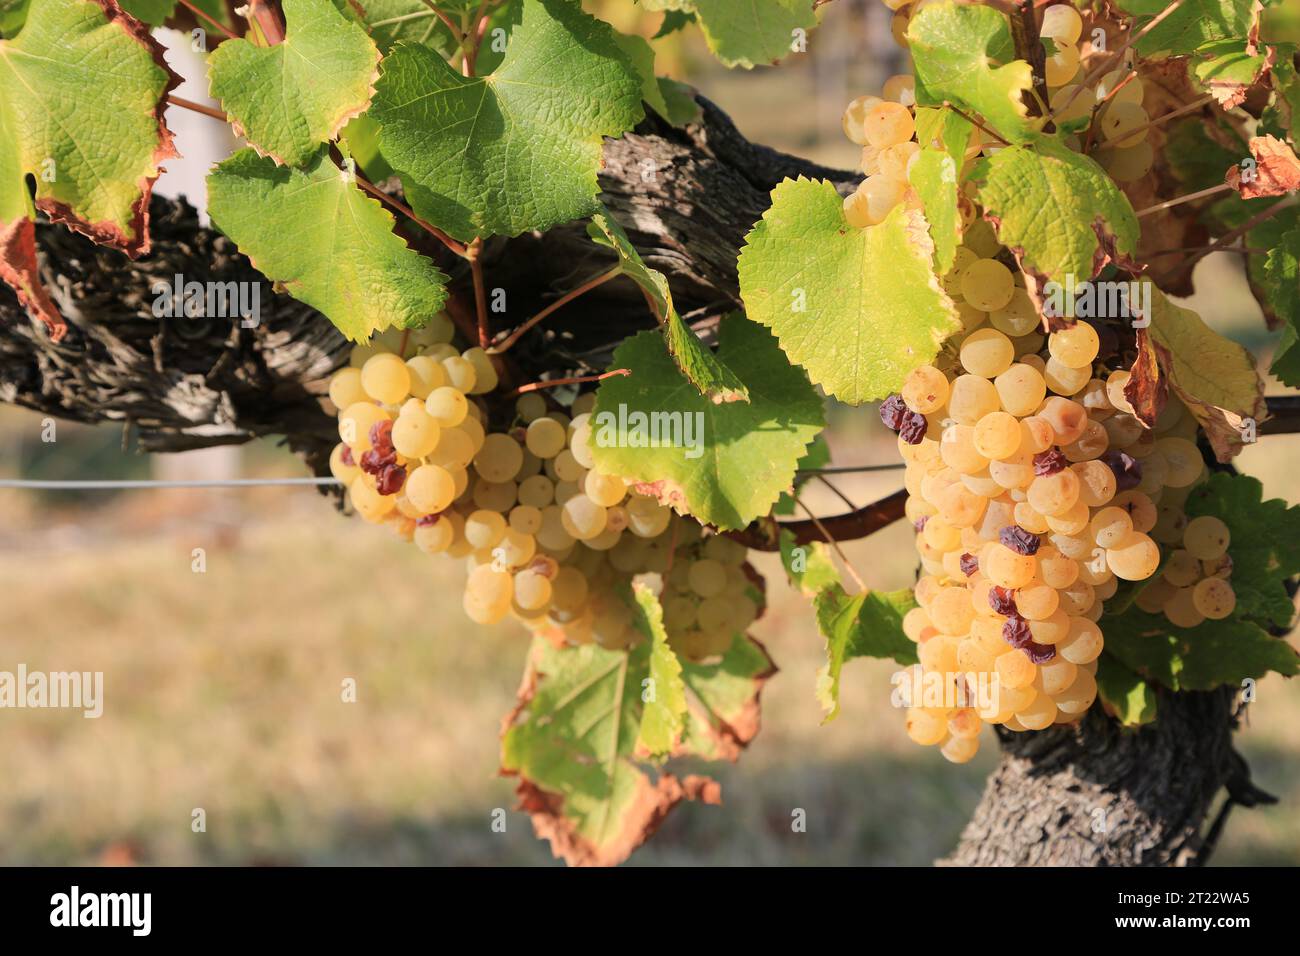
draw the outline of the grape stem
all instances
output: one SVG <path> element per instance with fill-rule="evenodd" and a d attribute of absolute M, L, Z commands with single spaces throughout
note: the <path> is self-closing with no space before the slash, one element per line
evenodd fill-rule
<path fill-rule="evenodd" d="M 1233 188 L 1230 184 L 1224 183 L 1209 188 L 1159 203 L 1136 212 L 1136 216 L 1140 218 L 1171 207 L 1219 193 Z"/>
<path fill-rule="evenodd" d="M 1005 146 L 1010 145 L 1009 142 L 971 116 L 954 105 L 949 101 L 943 101 L 943 107 L 951 110 L 985 133 L 992 137 Z"/>
<path fill-rule="evenodd" d="M 169 93 L 167 100 L 168 104 L 187 109 L 220 121 L 224 123 L 229 123 L 226 114 L 218 109 L 201 104 Z"/>
<path fill-rule="evenodd" d="M 229 39 L 239 39 L 238 35 L 234 33 L 223 24 L 210 15 L 199 8 L 188 0 L 180 0 L 180 3 L 194 15 L 210 23 L 214 26 Z"/>
<path fill-rule="evenodd" d="M 1182 5 L 1183 0 L 1174 0 L 1141 29 L 1135 33 L 1117 50 L 1103 58 L 1102 62 L 1079 83 L 1071 95 L 1064 101 L 1059 109 L 1052 112 L 1048 117 L 1049 121 L 1067 109 L 1083 90 L 1090 88 L 1132 45 L 1145 36 Z"/>
<path fill-rule="evenodd" d="M 478 342 L 479 346 L 486 350 L 490 344 L 490 332 L 488 326 L 485 285 L 481 257 L 483 243 L 481 237 L 475 237 L 466 250 L 466 256 L 470 265 L 474 291 Z"/>
<path fill-rule="evenodd" d="M 472 41 L 463 48 L 463 71 L 466 76 L 471 76 L 475 74 L 477 57 L 489 19 L 487 12 L 490 5 L 490 0 L 482 0 L 474 19 L 476 24 Z"/>
<path fill-rule="evenodd" d="M 768 518 L 740 530 L 724 533 L 753 550 L 779 551 L 779 532 L 788 531 L 793 535 L 796 544 L 804 544 L 821 539 L 823 529 L 840 541 L 854 540 L 866 537 L 903 517 L 907 493 L 905 489 L 900 489 L 888 496 L 848 513 L 822 518 L 817 521 L 803 520 L 780 522 Z"/>
<path fill-rule="evenodd" d="M 463 30 L 443 11 L 431 0 L 422 0 L 425 6 L 431 10 L 444 24 L 458 41 L 463 44 L 466 38 Z"/>
<path fill-rule="evenodd" d="M 541 310 L 488 350 L 491 355 L 501 354 L 513 346 L 526 332 L 563 306 L 585 293 L 622 274 L 621 267 L 617 266 L 594 277 L 561 297 Z"/>
<path fill-rule="evenodd" d="M 381 190 L 358 171 L 354 174 L 358 185 L 365 191 L 402 214 L 443 243 L 450 251 L 463 258 L 469 259 L 467 247 L 417 215 L 410 207 Z"/>
<path fill-rule="evenodd" d="M 1285 209 L 1293 205 L 1291 197 L 1287 196 L 1268 208 L 1255 215 L 1244 224 L 1229 231 L 1213 243 L 1179 263 L 1169 275 L 1165 277 L 1166 281 L 1176 278 L 1187 270 L 1192 268 L 1200 259 L 1213 252 L 1224 250 L 1239 238 Z"/>
<path fill-rule="evenodd" d="M 598 382 L 615 376 L 628 376 L 632 374 L 630 369 L 621 368 L 612 370 L 596 375 L 570 377 L 540 381 L 527 384 L 518 387 L 508 394 L 512 397 L 539 390 L 553 387 Z"/>

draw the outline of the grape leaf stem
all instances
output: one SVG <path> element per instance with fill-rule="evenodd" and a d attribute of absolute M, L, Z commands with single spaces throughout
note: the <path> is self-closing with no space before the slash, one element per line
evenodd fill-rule
<path fill-rule="evenodd" d="M 227 115 L 218 109 L 201 104 L 169 93 L 167 97 L 168 104 L 193 111 L 225 123 L 229 123 Z"/>
<path fill-rule="evenodd" d="M 443 11 L 431 0 L 422 0 L 425 6 L 435 14 L 451 32 L 453 37 L 463 44 L 465 40 L 465 35 L 463 29 L 459 26 Z"/>
<path fill-rule="evenodd" d="M 1182 261 L 1165 277 L 1166 281 L 1176 278 L 1195 265 L 1200 259 L 1213 252 L 1222 250 L 1229 246 L 1239 238 L 1293 204 L 1292 197 L 1288 196 L 1252 217 L 1244 223 L 1226 233 L 1213 243 Z"/>
<path fill-rule="evenodd" d="M 358 185 L 365 191 L 410 219 L 441 242 L 451 251 L 462 258 L 469 258 L 467 246 L 457 241 L 435 226 L 418 216 L 410 207 L 381 190 L 358 171 L 354 175 Z"/>
<path fill-rule="evenodd" d="M 945 100 L 942 105 L 963 118 L 982 131 L 995 139 L 1004 146 L 1009 145 L 1009 142 L 977 120 L 954 105 L 949 101 Z"/>
<path fill-rule="evenodd" d="M 618 368 L 596 375 L 568 377 L 541 381 L 530 383 L 520 386 L 508 394 L 512 397 L 547 388 L 563 386 L 598 382 L 616 376 L 627 376 L 632 374 L 630 369 L 624 368 Z"/>
<path fill-rule="evenodd" d="M 486 350 L 490 345 L 490 336 L 487 313 L 485 284 L 481 256 L 483 244 L 482 237 L 476 237 L 466 248 L 466 257 L 470 265 L 474 292 L 478 343 L 480 347 Z"/>
<path fill-rule="evenodd" d="M 229 39 L 239 39 L 238 35 L 234 33 L 223 24 L 188 0 L 180 0 L 180 3 L 193 14 L 197 17 L 210 23 Z"/>
<path fill-rule="evenodd" d="M 622 274 L 621 267 L 617 266 L 596 276 L 562 296 L 531 317 L 502 340 L 487 350 L 489 354 L 501 354 L 513 346 L 526 332 L 563 306 L 589 291 Z"/>
<path fill-rule="evenodd" d="M 1229 183 L 1223 183 L 1218 185 L 1147 207 L 1136 212 L 1136 217 L 1141 218 L 1174 206 L 1199 199 L 1225 191 L 1233 189 Z"/>

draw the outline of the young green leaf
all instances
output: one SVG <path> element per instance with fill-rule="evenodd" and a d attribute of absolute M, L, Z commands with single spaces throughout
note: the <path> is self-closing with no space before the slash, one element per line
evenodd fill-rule
<path fill-rule="evenodd" d="M 715 402 L 748 401 L 748 390 L 735 374 L 723 364 L 682 319 L 675 309 L 667 280 L 661 273 L 646 266 L 619 223 L 606 211 L 593 216 L 588 233 L 594 241 L 611 249 L 617 254 L 621 270 L 641 288 L 664 332 L 666 344 L 683 375 L 702 393 Z"/>
<path fill-rule="evenodd" d="M 1219 460 L 1226 462 L 1241 450 L 1249 421 L 1257 425 L 1265 417 L 1266 409 L 1262 383 L 1249 350 L 1213 331 L 1195 312 L 1176 305 L 1152 284 L 1148 284 L 1151 290 L 1152 314 L 1148 330 L 1162 371 L 1168 376 L 1170 385 L 1201 425 Z"/>
<path fill-rule="evenodd" d="M 1096 678 L 1098 694 L 1107 713 L 1114 717 L 1123 727 L 1135 727 L 1154 721 L 1157 715 L 1157 698 L 1155 690 L 1146 680 L 1109 653 L 1103 653 L 1098 659 Z"/>
<path fill-rule="evenodd" d="M 917 604 L 910 588 L 892 592 L 870 592 L 849 596 L 838 583 L 819 592 L 815 599 L 815 609 L 819 628 L 826 640 L 827 664 L 819 676 L 817 696 L 825 711 L 824 724 L 838 716 L 840 678 L 843 665 L 854 658 L 866 656 L 892 659 L 905 666 L 917 663 L 916 645 L 902 632 L 902 617 Z"/>
<path fill-rule="evenodd" d="M 785 180 L 773 190 L 771 206 L 747 237 L 738 264 L 740 287 L 749 317 L 771 328 L 790 360 L 804 366 L 814 383 L 839 400 L 852 404 L 875 400 L 899 389 L 908 372 L 933 360 L 943 340 L 961 326 L 954 305 L 940 287 L 933 268 L 934 247 L 923 215 L 899 205 L 880 224 L 859 230 L 846 224 L 839 195 L 829 181 Z"/>
<path fill-rule="evenodd" d="M 1274 239 L 1270 244 L 1262 247 L 1268 249 L 1258 279 L 1266 298 L 1268 309 L 1272 314 L 1286 323 L 1283 336 L 1275 351 L 1270 372 L 1284 384 L 1293 387 L 1300 385 L 1300 348 L 1296 348 L 1300 329 L 1300 228 L 1294 228 Z M 1295 215 L 1288 217 L 1294 226 Z M 1252 232 L 1251 241 L 1259 237 Z"/>
<path fill-rule="evenodd" d="M 234 126 L 258 152 L 287 165 L 300 166 L 313 157 L 319 144 L 334 139 L 349 120 L 363 113 L 371 102 L 381 53 L 362 27 L 347 20 L 329 0 L 283 0 L 287 34 L 283 43 L 262 48 L 243 38 L 224 42 L 210 55 L 211 95 L 219 100 Z"/>
<path fill-rule="evenodd" d="M 787 530 L 781 530 L 779 537 L 779 544 L 782 563 L 791 584 L 807 597 L 814 597 L 824 590 L 841 583 L 840 574 L 831 557 L 829 549 L 823 542 L 813 542 L 801 545 L 796 544 L 794 535 Z"/>
<path fill-rule="evenodd" d="M 1109 261 L 1128 263 L 1136 249 L 1139 232 L 1138 221 L 1126 196 L 1094 160 L 1072 150 L 1056 139 L 1044 138 L 1032 146 L 1010 146 L 979 162 L 971 177 L 982 184 L 979 195 L 986 217 L 994 226 L 1001 242 L 1012 250 L 1024 271 L 1041 280 L 1066 284 L 1068 275 L 1077 283 L 1094 278 Z"/>
<path fill-rule="evenodd" d="M 1213 42 L 1200 48 L 1192 73 L 1200 88 L 1211 95 L 1224 110 L 1231 109 L 1244 102 L 1251 87 L 1260 81 L 1272 58 L 1268 53 L 1255 51 L 1254 45 L 1243 39 Z"/>
<path fill-rule="evenodd" d="M 623 861 L 653 833 L 668 812 L 684 798 L 719 803 L 719 786 L 708 778 L 691 776 L 681 780 L 669 773 L 659 774 L 637 761 L 635 754 L 642 713 L 643 682 L 650 674 L 651 641 L 643 641 L 629 651 L 606 650 L 594 644 L 557 648 L 542 636 L 533 640 L 528 667 L 516 707 L 506 718 L 502 740 L 502 772 L 518 777 L 517 791 L 523 809 L 531 814 L 537 835 L 550 840 L 554 854 L 572 865 L 612 865 Z"/>
<path fill-rule="evenodd" d="M 1184 0 L 1181 4 L 1135 44 L 1136 51 L 1145 56 L 1180 56 L 1194 53 L 1205 44 L 1235 38 L 1246 39 L 1253 22 L 1252 4 L 1246 0 Z M 1117 4 L 1124 12 L 1135 15 L 1134 32 L 1138 31 L 1170 5 L 1170 0 L 1118 0 Z"/>
<path fill-rule="evenodd" d="M 134 259 L 149 252 L 148 201 L 162 161 L 177 155 L 162 116 L 163 101 L 180 79 L 163 65 L 162 51 L 143 25 L 106 0 L 33 0 L 24 26 L 14 39 L 0 40 L 0 209 L 0 276 L 16 290 L 22 302 L 59 337 L 64 327 L 53 302 L 40 286 L 36 264 L 33 218 L 36 209 L 101 243 L 122 250 Z M 35 179 L 35 209 L 28 194 L 27 175 Z"/>
<path fill-rule="evenodd" d="M 408 199 L 416 212 L 459 239 L 544 229 L 599 212 L 597 176 L 604 136 L 618 136 L 642 118 L 641 80 L 618 45 L 613 29 L 566 0 L 524 0 L 522 20 L 511 36 L 501 64 L 487 77 L 463 77 L 427 46 L 399 43 L 384 60 L 371 115 L 380 123 L 380 150 L 401 176 Z"/>
<path fill-rule="evenodd" d="M 1042 122 L 1029 117 L 1022 95 L 1032 86 L 1032 68 L 1026 61 L 1016 59 L 1006 15 L 990 6 L 955 3 L 945 0 L 925 6 L 911 17 L 907 34 L 915 71 L 917 103 L 922 106 L 940 106 L 946 101 L 984 117 L 990 127 L 1010 143 L 1026 143 L 1035 139 Z"/>
<path fill-rule="evenodd" d="M 606 379 L 601 385 L 592 419 L 592 454 L 599 470 L 637 480 L 642 491 L 721 529 L 736 529 L 769 512 L 781 492 L 791 486 L 797 462 L 824 423 L 823 405 L 801 370 L 790 365 L 769 331 L 735 313 L 721 320 L 719 357 L 749 389 L 750 401 L 715 404 L 696 390 L 682 374 L 657 331 L 644 331 L 625 340 L 614 353 L 611 367 L 630 369 L 630 375 Z"/>
<path fill-rule="evenodd" d="M 1300 507 L 1289 507 L 1280 499 L 1263 500 L 1263 486 L 1259 480 L 1251 476 L 1216 473 L 1189 495 L 1184 509 L 1190 518 L 1206 515 L 1216 516 L 1228 526 L 1231 534 L 1228 554 L 1232 561 L 1231 583 L 1237 596 L 1236 613 L 1256 620 L 1265 626 L 1289 627 L 1295 614 L 1293 603 L 1284 586 L 1286 580 L 1300 572 Z"/>
<path fill-rule="evenodd" d="M 665 756 L 675 748 L 682 734 L 687 705 L 685 686 L 681 678 L 682 666 L 669 644 L 659 600 L 648 587 L 638 584 L 633 586 L 634 622 L 651 646 L 648 667 L 649 673 L 643 684 L 641 699 L 645 705 L 640 718 L 637 742 L 638 749 L 654 756 Z"/>
<path fill-rule="evenodd" d="M 958 163 L 947 152 L 928 148 L 920 150 L 908 175 L 909 181 L 921 200 L 923 211 L 930 228 L 930 236 L 934 245 L 937 270 L 940 274 L 947 273 L 952 267 L 960 236 L 960 217 L 957 203 L 958 185 L 957 181 Z"/>
<path fill-rule="evenodd" d="M 693 7 L 709 48 L 725 66 L 749 69 L 761 64 L 774 64 L 799 49 L 798 45 L 819 24 L 813 0 L 763 0 L 762 4 L 751 0 L 694 0 Z"/>
<path fill-rule="evenodd" d="M 330 161 L 324 148 L 302 169 L 278 166 L 271 160 L 245 148 L 214 168 L 208 178 L 209 211 L 214 225 L 224 232 L 268 279 L 282 284 L 290 294 L 325 314 L 350 340 L 361 341 L 390 326 L 417 327 L 441 309 L 446 297 L 446 278 L 430 260 L 413 251 L 392 231 L 394 220 L 390 213 Z"/>

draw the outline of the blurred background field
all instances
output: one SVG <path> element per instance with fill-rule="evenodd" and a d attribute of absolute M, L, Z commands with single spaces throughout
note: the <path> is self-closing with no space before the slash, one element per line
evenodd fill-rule
<path fill-rule="evenodd" d="M 107 705 L 98 721 L 67 711 L 0 710 L 0 863 L 546 864 L 552 856 L 513 807 L 513 783 L 496 775 L 498 722 L 513 702 L 527 647 L 522 629 L 474 627 L 459 610 L 463 569 L 338 514 L 328 499 L 308 490 L 261 489 L 235 492 L 32 493 L 0 490 L 0 581 L 4 582 L 0 670 L 103 670 Z M 927 865 L 951 849 L 997 755 L 991 734 L 975 762 L 958 768 L 908 742 L 889 699 L 889 663 L 856 661 L 845 670 L 840 718 L 825 727 L 812 690 L 824 653 L 807 602 L 788 588 L 776 559 L 762 555 L 756 562 L 769 579 L 769 612 L 754 628 L 782 670 L 764 690 L 763 732 L 737 765 L 720 768 L 724 807 L 681 806 L 632 863 Z M 751 138 L 834 165 L 853 166 L 857 152 L 838 132 L 841 105 L 898 70 L 882 5 L 838 0 L 810 49 L 777 70 L 727 73 L 713 66 L 693 36 L 662 45 L 660 67 L 694 83 L 723 106 Z M 151 474 L 281 476 L 303 475 L 299 462 L 271 442 L 159 460 L 133 454 L 121 427 L 57 424 L 57 442 L 42 443 L 40 415 L 0 405 L 0 477 L 143 477 Z M 1234 812 L 1215 863 L 1300 864 L 1300 690 L 1274 675 L 1265 680 L 1238 741 L 1261 787 L 1283 798 L 1277 807 Z M 1197 308 L 1217 328 L 1266 357 L 1272 342 L 1232 260 L 1213 258 L 1199 266 Z M 845 550 L 871 587 L 906 587 L 915 571 L 910 529 L 901 524 Z M 837 465 L 892 461 L 896 452 L 872 409 L 837 409 L 832 444 Z M 1267 438 L 1239 459 L 1272 495 L 1300 501 L 1299 437 Z M 835 481 L 858 504 L 895 490 L 902 476 L 889 472 Z M 844 508 L 827 489 L 812 485 L 805 500 L 826 513 Z M 167 187 L 199 201 L 200 167 Z M 341 681 L 356 679 L 358 702 L 341 702 Z M 206 811 L 207 833 L 191 832 L 193 809 Z M 791 813 L 806 811 L 807 833 L 791 833 Z M 496 808 L 508 809 L 506 832 L 490 827 Z M 191 570 L 195 548 L 205 551 L 206 573 Z"/>

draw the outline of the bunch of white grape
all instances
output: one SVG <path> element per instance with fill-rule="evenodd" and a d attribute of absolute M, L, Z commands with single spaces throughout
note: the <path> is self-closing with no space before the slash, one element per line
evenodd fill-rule
<path fill-rule="evenodd" d="M 594 393 L 579 396 L 565 411 L 537 392 L 526 392 L 508 407 L 502 429 L 492 429 L 486 397 L 498 386 L 498 373 L 483 348 L 455 349 L 451 323 L 442 316 L 415 333 L 389 332 L 353 350 L 350 364 L 331 377 L 328 396 L 339 411 L 339 442 L 330 458 L 331 472 L 346 485 L 352 506 L 365 521 L 388 526 L 427 553 L 463 559 L 469 567 L 462 606 L 477 624 L 494 624 L 511 615 L 530 629 L 577 643 L 594 641 L 608 648 L 629 648 L 642 637 L 627 599 L 627 585 L 636 574 L 651 573 L 665 577 L 665 617 L 671 639 L 694 659 L 721 652 L 758 615 L 757 603 L 739 589 L 746 548 L 717 535 L 702 541 L 701 527 L 615 476 L 594 469 L 589 446 Z M 688 615 L 677 583 L 681 572 L 696 600 Z"/>
<path fill-rule="evenodd" d="M 1077 720 L 1096 698 L 1095 669 L 1104 641 L 1097 622 L 1120 581 L 1143 581 L 1161 565 L 1159 542 L 1183 542 L 1198 574 L 1221 570 L 1227 529 L 1215 518 L 1187 522 L 1182 505 L 1205 468 L 1195 441 L 1197 422 L 1174 397 L 1152 430 L 1140 423 L 1123 392 L 1130 373 L 1099 370 L 1100 327 L 1080 320 L 1043 338 L 1033 309 L 1005 264 L 969 251 L 942 281 L 960 300 L 964 328 L 931 365 L 918 367 L 881 409 L 882 420 L 899 434 L 898 446 L 906 463 L 907 515 L 915 524 L 922 571 L 916 586 L 917 608 L 905 615 L 904 630 L 917 643 L 921 670 L 954 689 L 950 698 L 909 708 L 907 730 L 917 744 L 938 744 L 946 758 L 961 763 L 976 754 L 980 719 L 1020 732 Z M 1230 613 L 1221 584 L 1195 584 L 1183 574 L 1175 614 L 1202 588 L 1200 605 Z M 992 689 L 992 709 L 980 714 L 967 696 L 981 684 Z"/>
<path fill-rule="evenodd" d="M 1151 613 L 1162 613 L 1175 627 L 1186 628 L 1195 627 L 1207 619 L 1220 620 L 1231 615 L 1236 606 L 1236 594 L 1230 582 L 1233 564 L 1227 551 L 1230 540 L 1229 530 L 1222 520 L 1210 514 L 1189 520 L 1181 513 L 1173 522 L 1171 532 L 1181 530 L 1181 538 L 1166 543 L 1182 545 L 1168 555 L 1160 577 L 1139 592 L 1135 600 L 1138 607 Z"/>
<path fill-rule="evenodd" d="M 915 122 L 911 107 L 915 103 L 913 77 L 900 75 L 886 81 L 882 97 L 867 95 L 854 99 L 843 113 L 842 126 L 847 137 L 862 148 L 861 168 L 867 177 L 843 203 L 846 220 L 856 229 L 880 223 L 896 205 L 905 201 L 914 206 L 920 203 L 908 182 L 908 174 L 922 146 L 914 140 Z"/>

